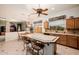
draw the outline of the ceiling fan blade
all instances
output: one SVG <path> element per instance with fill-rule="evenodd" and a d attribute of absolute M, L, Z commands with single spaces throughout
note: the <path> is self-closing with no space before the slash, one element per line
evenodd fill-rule
<path fill-rule="evenodd" d="M 43 11 L 48 11 L 47 7 L 46 9 L 42 10 Z"/>
<path fill-rule="evenodd" d="M 41 13 L 41 14 L 45 15 L 49 15 L 46 13 Z"/>
<path fill-rule="evenodd" d="M 33 8 L 31 8 L 35 11 L 37 11 L 37 9 Z"/>

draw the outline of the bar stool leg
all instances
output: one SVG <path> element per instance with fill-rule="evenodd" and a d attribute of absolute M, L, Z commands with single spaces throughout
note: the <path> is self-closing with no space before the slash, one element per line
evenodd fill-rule
<path fill-rule="evenodd" d="M 28 53 L 28 47 L 26 45 L 26 56 Z"/>
<path fill-rule="evenodd" d="M 37 55 L 39 55 L 39 51 L 37 51 Z"/>
<path fill-rule="evenodd" d="M 44 47 L 43 49 L 43 56 L 44 54 Z"/>
<path fill-rule="evenodd" d="M 26 50 L 25 49 L 25 43 L 23 43 L 23 50 L 22 51 Z"/>

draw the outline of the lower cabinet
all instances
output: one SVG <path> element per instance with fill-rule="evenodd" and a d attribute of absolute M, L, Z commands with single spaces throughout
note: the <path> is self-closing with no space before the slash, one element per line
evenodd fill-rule
<path fill-rule="evenodd" d="M 59 35 L 60 38 L 58 38 L 60 39 L 56 42 L 63 45 L 66 45 L 66 36 L 64 35 Z"/>
<path fill-rule="evenodd" d="M 79 36 L 69 35 L 57 34 L 59 35 L 56 34 L 52 34 L 55 36 L 59 36 L 59 39 L 57 40 L 57 44 L 65 45 L 66 46 L 74 48 L 79 49 Z"/>
<path fill-rule="evenodd" d="M 79 49 L 79 37 L 70 35 L 59 35 L 60 38 L 58 39 L 57 43 L 60 44 L 71 47 Z"/>
<path fill-rule="evenodd" d="M 67 35 L 67 46 L 74 47 L 72 48 L 77 48 L 77 37 L 75 36 Z"/>
<path fill-rule="evenodd" d="M 79 37 L 77 37 L 77 42 L 78 40 L 77 44 L 78 50 L 79 48 Z"/>

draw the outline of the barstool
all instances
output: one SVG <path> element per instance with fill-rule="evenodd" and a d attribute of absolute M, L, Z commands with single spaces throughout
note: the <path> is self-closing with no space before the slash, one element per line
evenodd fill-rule
<path fill-rule="evenodd" d="M 28 44 L 31 43 L 30 39 L 26 37 L 24 37 L 22 38 L 24 45 L 23 43 L 24 48 L 23 51 L 27 48 Z"/>
<path fill-rule="evenodd" d="M 42 55 L 43 53 L 44 55 L 44 53 L 43 47 L 44 49 L 44 44 L 43 44 L 40 42 L 37 41 L 35 42 L 34 43 L 32 46 L 34 52 L 38 55 L 40 55 L 40 50 L 43 50 L 43 51 Z"/>

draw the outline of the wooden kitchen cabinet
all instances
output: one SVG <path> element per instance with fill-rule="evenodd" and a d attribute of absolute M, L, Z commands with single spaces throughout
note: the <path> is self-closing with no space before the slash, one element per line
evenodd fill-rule
<path fill-rule="evenodd" d="M 79 17 L 75 17 L 77 18 L 71 18 L 66 20 L 66 28 L 69 29 L 78 29 L 79 31 Z"/>
<path fill-rule="evenodd" d="M 78 29 L 79 31 L 79 18 L 75 18 L 75 29 Z"/>
<path fill-rule="evenodd" d="M 63 34 L 59 34 L 53 33 L 55 34 L 49 33 L 48 34 L 53 36 L 58 36 L 59 38 L 56 43 L 59 44 L 67 46 L 73 48 L 79 49 L 79 36 L 75 36 L 78 34 L 74 35 L 76 34 L 65 34 L 67 35 Z M 46 35 L 47 35 L 47 34 L 46 34 Z"/>
<path fill-rule="evenodd" d="M 60 38 L 57 40 L 57 43 L 60 44 L 74 48 L 79 49 L 79 37 L 70 35 L 59 35 Z"/>
<path fill-rule="evenodd" d="M 77 47 L 79 50 L 79 37 L 77 37 Z"/>
<path fill-rule="evenodd" d="M 36 26 L 34 32 L 37 33 L 42 33 L 42 27 L 38 26 Z"/>
<path fill-rule="evenodd" d="M 77 37 L 75 36 L 67 35 L 67 44 L 66 42 L 67 46 L 69 46 L 75 48 L 77 48 Z"/>
<path fill-rule="evenodd" d="M 59 39 L 58 39 L 57 43 L 64 45 L 66 45 L 66 35 L 59 35 Z"/>
<path fill-rule="evenodd" d="M 69 29 L 74 29 L 75 28 L 75 24 L 74 19 L 69 18 L 71 19 L 66 19 L 66 28 Z"/>

